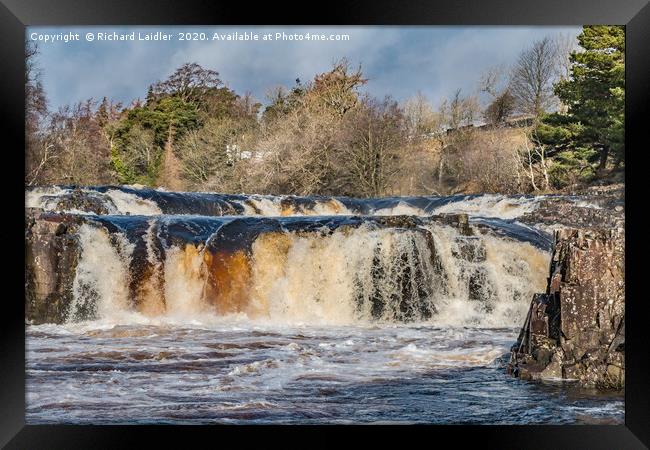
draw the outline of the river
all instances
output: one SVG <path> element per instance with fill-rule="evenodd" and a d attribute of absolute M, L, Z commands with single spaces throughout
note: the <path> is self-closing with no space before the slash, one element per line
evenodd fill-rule
<path fill-rule="evenodd" d="M 27 423 L 119 424 L 132 423 L 369 423 L 504 424 L 624 423 L 623 394 L 605 394 L 576 387 L 571 381 L 528 382 L 509 377 L 505 371 L 509 350 L 516 340 L 533 293 L 544 291 L 552 242 L 547 227 L 518 219 L 534 211 L 542 198 L 521 196 L 398 197 L 372 200 L 175 193 L 130 187 L 100 187 L 77 191 L 64 187 L 31 189 L 27 194 L 26 206 L 80 216 L 83 221 L 74 234 L 80 250 L 69 288 L 70 300 L 63 318 L 55 323 L 31 319 L 26 329 L 27 363 Z M 431 216 L 443 214 L 468 213 L 470 234 Z"/>

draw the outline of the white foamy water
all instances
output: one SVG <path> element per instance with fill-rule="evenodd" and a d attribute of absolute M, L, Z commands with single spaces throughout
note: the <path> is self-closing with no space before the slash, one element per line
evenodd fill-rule
<path fill-rule="evenodd" d="M 111 189 L 106 192 L 106 194 L 112 201 L 116 208 L 115 211 L 116 214 L 147 215 L 160 215 L 162 212 L 155 202 L 141 198 L 133 194 L 127 193 L 119 190 Z"/>
<path fill-rule="evenodd" d="M 48 210 L 53 209 L 56 203 L 49 201 L 48 197 L 54 198 L 57 196 L 68 192 L 68 191 L 57 186 L 50 186 L 46 187 L 37 187 L 25 192 L 25 206 L 28 208 L 42 208 Z"/>
<path fill-rule="evenodd" d="M 117 246 L 113 246 L 109 239 L 108 233 L 102 228 L 98 228 L 83 224 L 78 234 L 82 251 L 76 270 L 73 286 L 73 300 L 68 312 L 68 322 L 78 321 L 90 311 L 94 311 L 98 317 L 106 317 L 120 314 L 128 309 L 129 301 L 128 285 L 129 281 L 128 265 L 124 264 L 125 258 L 132 252 L 133 248 L 123 237 L 117 235 Z"/>
<path fill-rule="evenodd" d="M 564 382 L 529 384 L 505 375 L 505 359 L 525 317 L 533 293 L 545 290 L 550 254 L 526 242 L 499 236 L 475 225 L 473 236 L 461 236 L 456 228 L 435 223 L 414 228 L 340 225 L 333 230 L 288 231 L 283 225 L 246 242 L 245 228 L 226 227 L 235 250 L 220 252 L 219 231 L 236 219 L 235 215 L 206 225 L 205 217 L 191 216 L 194 207 L 218 213 L 239 204 L 242 216 L 356 215 L 338 199 L 320 199 L 316 202 L 267 196 L 186 198 L 182 194 L 131 187 L 126 190 L 82 191 L 112 214 L 142 216 L 106 219 L 117 228 L 109 233 L 97 218 L 91 218 L 75 232 L 81 249 L 72 287 L 73 298 L 64 324 L 27 325 L 27 422 L 91 424 L 149 423 L 441 423 L 510 424 L 549 423 L 624 423 L 622 396 L 601 396 Z M 370 215 L 421 215 L 462 212 L 477 217 L 516 218 L 537 208 L 538 199 L 489 196 L 461 198 L 433 209 L 436 199 L 421 209 L 402 201 L 380 201 L 368 209 Z M 39 188 L 26 193 L 26 206 L 55 210 L 71 189 Z M 189 217 L 161 216 L 166 207 Z M 187 234 L 204 236 L 198 241 L 188 240 Z M 167 236 L 186 236 L 168 244 Z"/>
<path fill-rule="evenodd" d="M 127 215 L 160 215 L 162 211 L 155 202 L 118 189 L 110 189 L 103 193 L 91 189 L 81 188 L 77 190 L 90 197 L 97 199 L 106 209 L 108 214 Z M 26 208 L 41 208 L 48 211 L 60 211 L 75 214 L 93 214 L 93 212 L 76 208 L 62 208 L 58 206 L 62 196 L 72 194 L 73 190 L 54 186 L 38 187 L 26 191 L 25 204 Z M 126 186 L 137 189 L 137 186 Z"/>
<path fill-rule="evenodd" d="M 216 196 L 238 207 L 243 215 L 272 217 L 293 216 L 356 215 L 360 212 L 346 206 L 341 200 L 334 198 L 296 198 L 288 196 L 251 195 L 230 196 L 212 193 L 196 193 L 188 192 L 170 193 L 163 189 L 146 189 L 141 186 L 125 186 L 129 192 L 114 187 L 103 192 L 90 188 L 81 188 L 76 191 L 95 199 L 104 205 L 109 214 L 158 215 L 164 213 L 159 205 L 145 194 L 174 194 L 173 202 L 186 202 L 182 205 L 177 203 L 175 214 L 201 214 L 200 210 L 193 210 L 192 201 L 197 196 Z M 493 194 L 485 194 L 478 196 L 459 197 L 439 206 L 433 206 L 440 197 L 420 197 L 424 204 L 430 203 L 427 207 L 419 207 L 409 204 L 407 200 L 390 199 L 395 205 L 384 207 L 373 207 L 373 199 L 366 200 L 370 215 L 404 215 L 423 216 L 445 213 L 464 213 L 473 216 L 507 219 L 514 219 L 535 210 L 544 196 L 534 197 L 515 197 Z M 58 206 L 61 197 L 72 193 L 73 189 L 54 186 L 33 188 L 26 192 L 26 206 L 75 213 L 87 214 L 90 212 L 71 208 L 63 208 Z"/>
<path fill-rule="evenodd" d="M 452 202 L 436 208 L 436 213 L 465 213 L 469 215 L 507 219 L 514 219 L 535 210 L 544 196 L 532 197 L 517 197 L 513 198 L 495 194 L 485 194 L 480 196 L 461 200 L 456 202 Z"/>
<path fill-rule="evenodd" d="M 27 423 L 75 423 L 82 424 L 163 423 L 376 423 L 386 421 L 404 423 L 571 423 L 607 419 L 611 423 L 623 423 L 622 400 L 573 391 L 568 384 L 538 385 L 523 383 L 505 375 L 502 357 L 507 353 L 517 329 L 435 328 L 424 324 L 368 326 L 283 326 L 263 324 L 239 317 L 214 318 L 207 321 L 181 325 L 166 318 L 128 326 L 99 321 L 81 324 L 29 326 L 27 333 Z M 572 408 L 566 408 L 569 395 Z"/>
<path fill-rule="evenodd" d="M 144 238 L 147 251 L 146 257 L 155 272 L 161 274 L 162 286 L 154 275 L 141 283 L 145 286 L 134 300 L 128 289 L 134 246 L 118 232 L 112 233 L 113 243 L 104 228 L 85 225 L 80 230 L 81 255 L 75 279 L 74 299 L 68 321 L 74 322 L 83 317 L 83 312 L 96 311 L 86 317 L 109 319 L 113 317 L 133 317 L 128 313 L 137 312 L 147 316 L 181 316 L 188 320 L 199 320 L 207 312 L 222 314 L 238 312 L 251 319 L 260 319 L 280 324 L 343 325 L 425 320 L 436 326 L 516 326 L 523 322 L 532 293 L 544 291 L 550 255 L 530 244 L 480 233 L 471 237 L 461 236 L 456 229 L 447 226 L 433 225 L 418 229 L 375 228 L 369 225 L 352 228 L 340 228 L 330 234 L 279 232 L 262 233 L 252 244 L 250 255 L 238 254 L 214 269 L 207 262 L 206 248 L 199 249 L 193 245 L 164 247 L 164 255 L 157 255 L 153 250 L 160 238 L 154 233 L 152 221 Z M 222 272 L 218 287 L 214 285 L 213 269 Z"/>

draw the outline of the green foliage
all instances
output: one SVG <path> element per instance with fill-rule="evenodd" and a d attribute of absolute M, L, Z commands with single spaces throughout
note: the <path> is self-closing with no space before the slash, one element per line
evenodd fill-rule
<path fill-rule="evenodd" d="M 209 118 L 223 119 L 232 117 L 237 114 L 237 101 L 239 97 L 235 92 L 225 87 L 220 88 L 212 88 L 206 91 L 204 95 L 196 103 L 198 109 L 203 112 L 202 117 L 204 118 L 211 117 Z"/>
<path fill-rule="evenodd" d="M 534 130 L 533 137 L 536 143 L 556 147 L 568 146 L 575 142 L 579 142 L 583 133 L 583 126 L 580 122 L 575 122 L 572 117 L 557 113 L 554 113 L 545 115 Z"/>
<path fill-rule="evenodd" d="M 568 108 L 567 114 L 556 113 L 545 115 L 532 133 L 535 143 L 559 152 L 548 171 L 552 183 L 556 188 L 580 181 L 590 181 L 605 167 L 609 157 L 613 156 L 617 165 L 624 162 L 624 61 L 625 41 L 624 28 L 620 26 L 585 26 L 577 39 L 583 50 L 574 52 L 570 55 L 571 64 L 571 77 L 555 83 L 554 92 Z"/>
<path fill-rule="evenodd" d="M 592 148 L 586 147 L 580 147 L 573 150 L 561 152 L 555 156 L 551 165 L 548 170 L 550 182 L 553 188 L 559 189 L 579 182 L 588 182 L 593 180 L 596 175 L 596 171 L 593 163 L 598 157 L 598 152 Z"/>
<path fill-rule="evenodd" d="M 625 35 L 623 26 L 585 26 L 577 39 L 585 51 L 573 52 L 570 57 L 572 64 L 572 75 L 570 79 L 561 81 L 555 85 L 555 92 L 568 108 L 568 115 L 573 123 L 579 123 L 582 127 L 577 138 L 584 143 L 589 142 L 593 148 L 599 148 L 604 159 L 610 150 L 620 163 L 624 158 L 624 103 L 625 99 L 624 70 Z"/>
<path fill-rule="evenodd" d="M 159 99 L 153 108 L 146 106 L 135 107 L 129 110 L 126 115 L 114 128 L 114 143 L 111 155 L 111 161 L 121 183 L 139 183 L 149 185 L 154 184 L 160 166 L 161 156 L 165 145 L 169 140 L 174 141 L 182 138 L 187 132 L 200 126 L 199 114 L 196 106 L 177 97 L 172 96 Z"/>
<path fill-rule="evenodd" d="M 111 162 L 113 167 L 117 173 L 119 182 L 125 184 L 136 184 L 153 185 L 157 177 L 160 166 L 162 154 L 162 148 L 156 144 L 153 131 L 144 128 L 140 125 L 134 125 L 125 133 L 121 135 L 121 143 L 122 147 L 114 146 L 111 150 Z"/>

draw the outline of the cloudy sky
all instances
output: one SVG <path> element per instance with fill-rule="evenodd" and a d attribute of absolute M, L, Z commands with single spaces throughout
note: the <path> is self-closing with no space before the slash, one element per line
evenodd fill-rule
<path fill-rule="evenodd" d="M 369 81 L 365 88 L 368 93 L 381 97 L 388 95 L 402 101 L 420 90 L 435 106 L 459 88 L 467 94 L 476 92 L 481 73 L 491 66 L 512 64 L 521 50 L 537 39 L 561 33 L 577 37 L 580 27 L 450 27 L 295 27 L 276 26 L 268 27 L 80 27 L 73 28 L 29 27 L 26 38 L 63 33 L 80 33 L 80 42 L 40 42 L 38 62 L 51 109 L 92 97 L 100 99 L 104 96 L 126 103 L 146 96 L 147 88 L 153 82 L 164 79 L 183 63 L 194 62 L 219 72 L 221 80 L 238 93 L 251 92 L 256 99 L 265 103 L 268 90 L 279 85 L 292 86 L 296 77 L 307 82 L 316 74 L 327 70 L 335 60 L 345 56 L 355 65 L 360 63 Z M 211 39 L 215 32 L 220 34 L 252 32 L 259 35 L 280 33 L 349 34 L 348 41 L 223 41 Z M 172 33 L 173 40 L 164 42 L 138 41 L 87 41 L 84 34 L 101 32 L 134 33 Z M 206 32 L 207 41 L 178 41 L 178 32 Z"/>

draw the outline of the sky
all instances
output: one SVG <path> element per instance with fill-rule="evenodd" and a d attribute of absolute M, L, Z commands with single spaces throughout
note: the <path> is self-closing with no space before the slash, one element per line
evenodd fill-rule
<path fill-rule="evenodd" d="M 250 92 L 256 100 L 266 104 L 268 91 L 278 86 L 292 86 L 297 78 L 304 82 L 329 69 L 335 61 L 345 56 L 354 66 L 360 64 L 368 81 L 363 91 L 380 98 L 389 95 L 401 102 L 420 91 L 435 107 L 460 88 L 465 95 L 476 93 L 481 74 L 491 67 L 512 65 L 521 51 L 543 36 L 560 34 L 578 36 L 581 27 L 541 27 L 433 26 L 403 27 L 381 26 L 349 27 L 294 27 L 284 26 L 262 27 L 188 27 L 160 27 L 28 27 L 26 39 L 38 41 L 39 53 L 37 61 L 51 110 L 91 98 L 100 99 L 105 96 L 129 105 L 136 98 L 144 99 L 149 85 L 166 78 L 178 67 L 187 62 L 195 62 L 206 68 L 216 70 L 224 83 L 239 94 Z M 349 40 L 316 41 L 304 39 L 305 33 L 323 35 L 349 35 Z M 215 32 L 219 38 L 233 33 L 257 35 L 258 41 L 213 39 Z M 139 36 L 157 32 L 172 35 L 169 41 L 152 41 L 138 40 Z M 110 36 L 135 34 L 136 41 L 98 40 L 99 33 L 106 33 Z M 205 40 L 179 40 L 179 33 L 201 33 L 205 33 Z M 71 33 L 79 35 L 79 40 L 60 40 Z M 288 40 L 294 34 L 303 34 L 303 40 Z M 86 39 L 86 33 L 93 33 L 93 42 Z M 263 36 L 270 33 L 273 40 L 263 40 Z M 45 41 L 46 36 L 55 38 L 54 42 Z M 285 33 L 277 40 L 276 33 Z"/>

